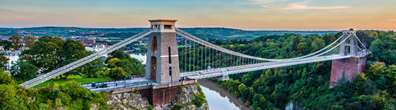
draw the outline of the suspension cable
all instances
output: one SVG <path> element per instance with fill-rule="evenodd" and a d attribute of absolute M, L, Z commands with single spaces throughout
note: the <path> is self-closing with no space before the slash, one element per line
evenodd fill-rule
<path fill-rule="evenodd" d="M 227 49 L 218 46 L 210 43 L 192 35 L 185 32 L 179 29 L 177 29 L 177 34 L 178 34 L 188 39 L 196 42 L 206 46 L 217 50 L 226 53 L 231 54 L 242 57 L 264 61 L 272 61 L 274 62 L 287 61 L 300 59 L 317 54 L 327 49 L 336 43 L 345 36 L 344 35 L 344 34 L 335 41 L 329 45 L 322 49 L 313 53 L 300 57 L 295 58 L 283 59 L 270 59 L 257 57 L 244 54 L 240 53 Z"/>

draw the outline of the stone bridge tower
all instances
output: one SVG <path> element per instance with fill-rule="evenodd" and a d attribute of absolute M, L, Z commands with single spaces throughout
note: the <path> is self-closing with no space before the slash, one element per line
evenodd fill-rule
<path fill-rule="evenodd" d="M 369 52 L 365 48 L 359 47 L 359 40 L 356 34 L 356 32 L 351 29 L 351 30 L 343 32 L 344 35 L 350 36 L 350 38 L 340 45 L 340 49 L 339 54 L 344 56 L 348 55 L 353 57 L 346 59 L 333 60 L 332 63 L 331 71 L 330 86 L 331 88 L 335 86 L 340 81 L 351 81 L 358 75 L 364 71 L 366 63 L 366 56 L 367 56 Z"/>
<path fill-rule="evenodd" d="M 180 75 L 178 53 L 176 37 L 175 20 L 157 19 L 159 20 L 149 20 L 151 24 L 151 28 L 152 33 L 149 37 L 148 49 L 147 56 L 147 61 L 145 69 L 145 77 L 154 81 L 156 84 L 150 89 L 143 90 L 142 93 L 145 96 L 147 96 L 151 104 L 152 104 L 156 107 L 162 106 L 168 104 L 173 100 L 175 100 L 175 98 L 180 91 L 180 89 L 178 86 L 180 82 Z"/>
<path fill-rule="evenodd" d="M 151 79 L 160 84 L 166 84 L 176 82 L 178 82 L 180 78 L 179 75 L 180 72 L 179 67 L 178 51 L 177 47 L 176 34 L 175 24 L 176 20 L 170 20 L 160 19 L 158 20 L 149 20 L 151 23 L 151 29 L 153 32 L 149 37 L 149 44 L 146 63 L 145 74 L 146 78 Z"/>

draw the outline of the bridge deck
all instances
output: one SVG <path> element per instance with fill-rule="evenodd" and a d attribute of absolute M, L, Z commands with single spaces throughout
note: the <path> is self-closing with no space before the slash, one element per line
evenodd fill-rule
<path fill-rule="evenodd" d="M 110 92 L 114 90 L 121 89 L 126 89 L 130 88 L 139 89 L 153 88 L 156 89 L 160 88 L 164 88 L 181 85 L 193 84 L 196 83 L 196 80 L 183 80 L 179 82 L 175 82 L 166 84 L 159 84 L 154 82 L 154 81 L 144 78 L 134 78 L 134 79 L 118 81 L 108 82 L 95 83 L 95 86 L 92 86 L 92 82 L 91 84 L 86 84 L 81 86 L 92 91 L 101 92 Z M 104 87 L 99 87 L 102 85 L 107 85 Z"/>
<path fill-rule="evenodd" d="M 325 56 L 310 58 L 299 60 L 283 62 L 269 62 L 254 64 L 238 66 L 221 68 L 212 69 L 197 71 L 181 73 L 181 77 L 183 77 L 189 79 L 201 79 L 206 78 L 217 77 L 225 75 L 237 74 L 241 73 L 254 71 L 266 69 L 282 67 L 309 63 L 326 61 L 333 60 L 349 58 L 352 56 L 330 55 L 329 56 Z M 84 87 L 93 91 L 102 92 L 110 92 L 117 89 L 133 88 L 137 89 L 141 88 L 141 89 L 153 87 L 154 88 L 161 88 L 171 86 L 188 84 L 195 83 L 195 80 L 186 80 L 181 82 L 165 84 L 160 84 L 156 83 L 151 80 L 144 78 L 134 78 L 134 79 L 119 81 L 110 82 L 96 83 L 96 86 L 92 86 L 92 84 L 88 84 L 82 85 Z M 98 86 L 106 84 L 106 86 L 102 88 Z"/>
<path fill-rule="evenodd" d="M 115 89 L 128 88 L 147 88 L 152 86 L 153 84 L 154 86 L 154 82 L 145 78 L 134 78 L 134 79 L 119 81 L 110 82 L 96 83 L 95 87 L 91 85 L 93 84 L 86 84 L 81 86 L 85 88 L 86 88 L 92 91 L 101 92 L 109 92 Z M 106 85 L 106 87 L 101 88 L 100 85 Z"/>

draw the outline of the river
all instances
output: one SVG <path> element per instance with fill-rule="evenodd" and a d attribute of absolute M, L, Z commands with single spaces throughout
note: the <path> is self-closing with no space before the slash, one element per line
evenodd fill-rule
<path fill-rule="evenodd" d="M 211 81 L 207 80 L 200 80 L 199 82 L 207 100 L 209 108 L 209 110 L 250 110 L 248 106 L 246 105 L 236 97 L 232 95 L 226 90 L 225 90 L 215 83 Z"/>
<path fill-rule="evenodd" d="M 248 106 L 249 105 L 246 105 L 236 97 L 232 95 L 226 90 L 220 87 L 220 86 L 213 82 L 208 80 L 199 80 L 200 85 L 204 93 L 208 103 L 209 109 L 210 110 L 250 110 Z M 147 63 L 145 61 L 146 56 L 142 54 L 130 54 L 130 56 L 137 59 L 143 63 L 143 64 Z"/>

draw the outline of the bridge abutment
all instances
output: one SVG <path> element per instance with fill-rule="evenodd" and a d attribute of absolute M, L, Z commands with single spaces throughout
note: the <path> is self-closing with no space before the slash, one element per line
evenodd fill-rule
<path fill-rule="evenodd" d="M 115 89 L 109 92 L 110 98 L 108 102 L 110 109 L 130 109 L 128 108 L 135 109 L 147 109 L 151 105 L 156 110 L 169 110 L 178 105 L 187 105 L 183 107 L 187 109 L 193 106 L 196 108 L 207 108 L 207 105 L 203 105 L 199 106 L 195 105 L 193 101 L 202 91 L 199 86 L 195 80 L 190 80 L 186 81 L 182 81 L 178 83 L 174 83 L 169 85 L 160 85 L 148 87 L 140 88 L 125 88 Z"/>
<path fill-rule="evenodd" d="M 340 81 L 351 81 L 358 75 L 362 73 L 365 69 L 366 61 L 366 57 L 351 57 L 353 58 L 334 60 L 332 62 L 331 73 L 330 86 L 331 88 L 336 86 Z"/>

